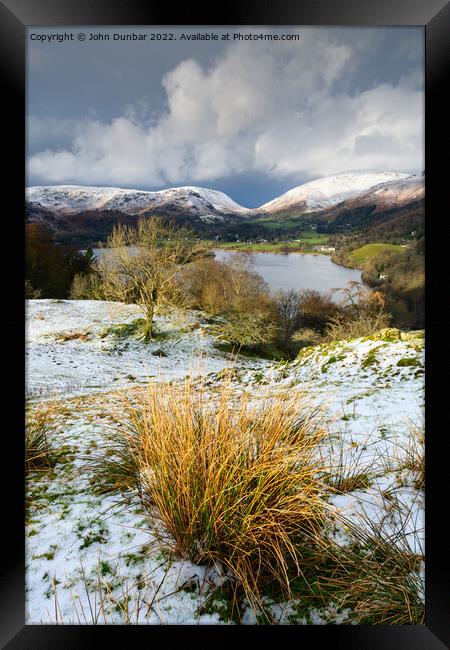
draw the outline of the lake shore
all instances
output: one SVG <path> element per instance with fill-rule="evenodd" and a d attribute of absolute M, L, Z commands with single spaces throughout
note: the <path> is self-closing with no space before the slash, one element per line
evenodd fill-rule
<path fill-rule="evenodd" d="M 292 247 L 288 247 L 290 250 L 280 250 L 284 247 L 280 245 L 279 249 L 272 247 L 269 248 L 263 244 L 261 246 L 255 245 L 245 245 L 240 247 L 224 245 L 218 245 L 214 244 L 214 248 L 232 252 L 249 252 L 270 253 L 284 255 L 291 254 L 298 254 L 302 255 L 306 254 L 311 255 L 328 255 L 328 253 L 312 250 L 314 249 L 304 249 Z"/>

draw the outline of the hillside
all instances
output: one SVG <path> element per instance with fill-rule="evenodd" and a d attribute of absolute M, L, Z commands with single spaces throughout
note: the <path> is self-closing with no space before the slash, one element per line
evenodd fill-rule
<path fill-rule="evenodd" d="M 338 235 L 353 233 L 363 233 L 368 240 L 382 241 L 387 237 L 393 239 L 403 237 L 417 231 L 423 232 L 425 215 L 424 196 L 424 183 L 423 178 L 415 177 L 401 182 L 395 181 L 343 201 L 334 206 L 299 216 L 294 217 L 289 214 L 285 217 L 277 215 L 281 222 L 292 227 L 296 224 L 303 227 L 312 226 L 322 233 Z M 264 223 L 268 218 L 263 218 Z"/>
<path fill-rule="evenodd" d="M 335 233 L 357 231 L 370 231 L 373 237 L 377 237 L 380 233 L 400 236 L 415 230 L 423 229 L 424 221 L 424 176 L 413 176 L 405 179 L 380 184 L 357 196 L 347 199 L 330 209 L 315 214 L 316 218 L 320 219 L 327 224 L 326 231 Z"/>
<path fill-rule="evenodd" d="M 390 252 L 401 253 L 405 249 L 398 245 L 381 243 L 373 243 L 371 244 L 367 244 L 350 252 L 348 255 L 347 259 L 352 262 L 358 267 L 364 266 L 365 263 L 371 260 L 381 253 Z"/>
<path fill-rule="evenodd" d="M 250 237 L 255 230 L 258 234 L 262 229 L 248 224 L 248 215 L 251 211 L 239 205 L 224 193 L 197 187 L 183 187 L 153 192 L 112 188 L 67 186 L 27 187 L 26 196 L 26 222 L 38 222 L 52 229 L 56 241 L 81 245 L 90 245 L 100 241 L 104 241 L 116 223 L 131 225 L 136 223 L 137 217 L 157 214 L 191 228 L 201 235 L 206 237 L 227 232 L 241 231 Z"/>
<path fill-rule="evenodd" d="M 423 332 L 404 334 L 394 329 L 369 338 L 348 340 L 305 348 L 293 362 L 269 363 L 259 360 L 247 361 L 217 353 L 212 344 L 213 338 L 198 312 L 189 312 L 182 328 L 176 315 L 158 320 L 162 338 L 148 346 L 135 338 L 117 336 L 117 326 L 131 323 L 141 312 L 133 305 L 88 301 L 27 300 L 27 383 L 31 396 L 45 407 L 48 397 L 61 397 L 52 441 L 61 450 L 52 472 L 32 472 L 27 481 L 27 533 L 28 565 L 26 609 L 27 622 L 37 624 L 52 622 L 79 623 L 231 624 L 236 622 L 227 592 L 231 579 L 218 563 L 213 566 L 193 562 L 168 551 L 152 531 L 152 511 L 146 512 L 130 487 L 122 495 L 100 491 L 91 474 L 96 456 L 107 446 L 112 427 L 120 424 L 124 415 L 124 397 L 139 399 L 143 383 L 182 379 L 201 368 L 204 387 L 210 400 L 214 400 L 225 375 L 230 377 L 229 389 L 234 395 L 245 394 L 256 406 L 286 391 L 300 403 L 306 394 L 323 413 L 322 422 L 329 432 L 319 450 L 327 462 L 329 483 L 341 476 L 344 487 L 333 489 L 327 497 L 331 509 L 368 533 L 375 523 L 378 535 L 398 552 L 414 554 L 419 568 L 409 576 L 419 593 L 423 582 L 423 488 L 409 455 L 413 443 L 410 421 L 420 426 L 423 409 Z M 335 594 L 324 602 L 305 587 L 303 591 L 293 593 L 292 599 L 265 597 L 265 604 L 274 622 L 282 624 L 323 624 L 352 622 L 352 609 L 339 607 Z M 239 622 L 248 625 L 257 622 L 256 614 L 245 602 Z M 333 538 L 346 543 L 346 528 L 333 529 Z M 163 348 L 168 357 L 153 356 L 157 348 Z M 101 587 L 104 601 L 98 600 Z"/>
<path fill-rule="evenodd" d="M 363 194 L 370 188 L 389 182 L 398 182 L 408 178 L 408 174 L 389 172 L 366 173 L 361 171 L 330 176 L 306 183 L 261 206 L 259 210 L 272 215 L 278 214 L 294 216 L 303 213 L 310 213 L 332 207 L 344 201 Z"/>

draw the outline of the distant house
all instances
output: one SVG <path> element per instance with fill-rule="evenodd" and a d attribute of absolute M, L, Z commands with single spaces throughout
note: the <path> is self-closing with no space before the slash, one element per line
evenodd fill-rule
<path fill-rule="evenodd" d="M 320 245 L 315 245 L 314 247 L 313 245 L 313 250 L 324 253 L 331 253 L 336 251 L 335 247 Z"/>

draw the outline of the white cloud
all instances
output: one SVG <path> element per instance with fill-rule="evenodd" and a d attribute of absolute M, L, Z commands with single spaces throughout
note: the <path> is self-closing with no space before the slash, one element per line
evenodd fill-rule
<path fill-rule="evenodd" d="M 167 111 L 150 124 L 139 119 L 139 113 L 129 106 L 124 116 L 105 123 L 93 119 L 44 123 L 32 119 L 29 123 L 29 136 L 35 152 L 29 160 L 28 173 L 33 182 L 160 186 L 214 179 L 244 172 L 259 172 L 277 175 L 319 176 L 357 169 L 419 170 L 423 168 L 423 96 L 420 71 L 412 70 L 396 85 L 381 84 L 358 94 L 351 94 L 347 80 L 355 65 L 360 46 L 339 43 L 327 34 L 312 30 L 303 33 L 301 42 L 247 42 L 230 45 L 222 57 L 207 69 L 192 59 L 183 61 L 161 79 L 167 98 Z M 61 151 L 51 144 L 44 151 L 38 151 L 38 144 L 45 141 L 48 132 L 64 146 Z"/>

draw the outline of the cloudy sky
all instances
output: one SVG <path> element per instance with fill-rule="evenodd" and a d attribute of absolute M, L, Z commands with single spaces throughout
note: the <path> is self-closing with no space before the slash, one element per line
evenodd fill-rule
<path fill-rule="evenodd" d="M 27 185 L 73 184 L 103 185 L 154 190 L 183 185 L 196 185 L 221 190 L 243 205 L 253 208 L 310 179 L 351 170 L 386 170 L 421 172 L 424 167 L 423 134 L 423 28 L 239 28 L 243 33 L 301 34 L 298 41 L 180 41 L 180 33 L 236 33 L 238 28 L 165 28 L 177 37 L 176 41 L 113 42 L 112 32 L 150 34 L 151 28 L 28 29 L 27 138 L 28 154 Z M 111 41 L 87 41 L 42 42 L 31 39 L 31 35 L 77 32 L 110 34 Z"/>

